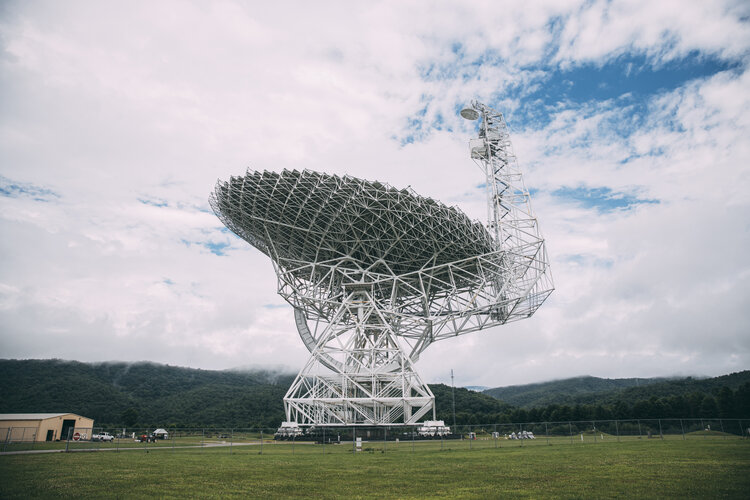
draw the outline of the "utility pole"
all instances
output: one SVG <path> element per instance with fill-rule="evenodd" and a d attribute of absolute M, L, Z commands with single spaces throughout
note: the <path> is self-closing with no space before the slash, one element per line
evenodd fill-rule
<path fill-rule="evenodd" d="M 454 378 L 453 369 L 451 369 L 451 375 L 452 397 L 452 401 L 453 423 L 453 427 L 455 433 L 456 428 L 456 424 L 455 403 L 455 395 Z"/>

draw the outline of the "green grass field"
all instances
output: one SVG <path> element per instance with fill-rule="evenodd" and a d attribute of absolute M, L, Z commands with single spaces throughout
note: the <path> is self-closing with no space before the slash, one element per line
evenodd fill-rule
<path fill-rule="evenodd" d="M 125 450 L 0 456 L 0 498 L 61 497 L 218 497 L 237 496 L 261 498 L 495 498 L 499 497 L 556 498 L 748 498 L 750 487 L 750 440 L 726 439 L 609 440 L 571 444 L 565 440 L 540 441 L 524 444 L 500 440 L 442 443 L 438 442 L 364 442 L 363 451 L 353 455 L 351 443 L 339 445 L 264 443 L 262 455 L 258 443 L 229 447 L 179 448 L 160 447 Z"/>

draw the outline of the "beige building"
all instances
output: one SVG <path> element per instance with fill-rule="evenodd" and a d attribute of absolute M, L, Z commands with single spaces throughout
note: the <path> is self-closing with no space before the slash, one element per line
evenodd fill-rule
<path fill-rule="evenodd" d="M 94 423 L 93 419 L 70 413 L 34 413 L 22 414 L 0 414 L 0 441 L 5 442 L 21 442 L 65 440 L 70 435 L 71 439 L 86 440 L 91 439 Z"/>

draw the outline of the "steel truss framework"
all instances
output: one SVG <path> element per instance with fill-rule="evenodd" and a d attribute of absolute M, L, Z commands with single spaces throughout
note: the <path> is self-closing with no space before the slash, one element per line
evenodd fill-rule
<path fill-rule="evenodd" d="M 477 102 L 471 105 L 481 118 L 479 138 L 471 141 L 471 155 L 487 176 L 488 225 L 472 221 L 458 210 L 405 189 L 400 190 L 383 183 L 306 171 L 252 172 L 218 183 L 209 200 L 215 213 L 228 228 L 270 257 L 278 278 L 278 293 L 294 306 L 298 332 L 312 355 L 284 397 L 287 420 L 303 425 L 379 425 L 414 424 L 434 410 L 434 396 L 412 367 L 423 350 L 434 341 L 530 317 L 553 290 L 544 243 L 531 211 L 529 199 L 511 149 L 507 127 L 501 114 Z"/>

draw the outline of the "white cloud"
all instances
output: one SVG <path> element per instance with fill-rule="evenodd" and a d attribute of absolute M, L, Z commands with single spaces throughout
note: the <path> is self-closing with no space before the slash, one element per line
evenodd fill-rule
<path fill-rule="evenodd" d="M 556 55 L 557 60 L 566 64 L 576 64 L 606 60 L 634 50 L 646 53 L 657 61 L 662 62 L 686 56 L 692 51 L 699 51 L 705 54 L 715 54 L 725 58 L 745 57 L 750 39 L 750 31 L 744 19 L 748 13 L 748 6 L 742 2 L 705 2 L 688 6 L 678 0 L 654 2 L 646 0 L 636 0 L 612 2 L 598 0 L 585 3 L 569 15 L 561 36 L 559 50 Z"/>
<path fill-rule="evenodd" d="M 382 180 L 459 206 L 474 218 L 483 218 L 482 176 L 465 155 L 471 125 L 456 117 L 456 106 L 473 98 L 489 100 L 512 117 L 557 68 L 610 63 L 623 54 L 646 54 L 656 63 L 679 60 L 693 51 L 734 62 L 735 68 L 658 93 L 644 104 L 643 119 L 634 119 L 632 99 L 544 102 L 551 120 L 516 131 L 512 137 L 528 186 L 540 190 L 532 200 L 548 243 L 558 290 L 533 319 L 431 346 L 417 365 L 428 381 L 447 380 L 447 366 L 455 367 L 460 384 L 500 385 L 577 375 L 642 376 L 688 373 L 719 374 L 748 367 L 747 270 L 750 101 L 746 55 L 750 42 L 743 3 L 553 2 L 495 3 L 263 4 L 229 2 L 207 3 L 114 3 L 7 3 L 1 23 L 0 81 L 4 111 L 0 119 L 0 175 L 12 182 L 48 189 L 60 196 L 42 203 L 29 196 L 0 196 L 0 351 L 4 357 L 58 357 L 85 360 L 140 359 L 211 368 L 256 364 L 301 366 L 307 354 L 296 333 L 291 312 L 278 297 L 271 264 L 265 256 L 222 231 L 205 200 L 217 179 L 242 174 L 245 168 L 305 168 Z M 603 212 L 551 193 L 561 188 L 601 188 L 659 202 Z M 408 122 L 425 107 L 421 136 Z M 224 257 L 210 253 L 207 243 L 226 245 Z M 415 143 L 399 142 L 414 133 Z M 431 128 L 441 116 L 442 130 Z"/>

